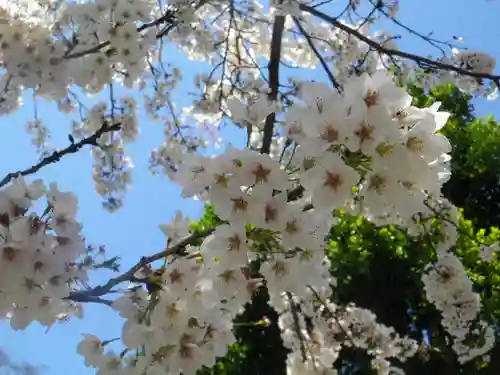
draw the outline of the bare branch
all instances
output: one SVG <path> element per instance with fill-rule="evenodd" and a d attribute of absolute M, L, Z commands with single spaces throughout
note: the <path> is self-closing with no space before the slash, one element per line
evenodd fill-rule
<path fill-rule="evenodd" d="M 215 228 L 211 228 L 201 232 L 196 232 L 187 237 L 175 245 L 153 255 L 144 257 L 126 272 L 115 278 L 110 279 L 106 284 L 99 286 L 87 291 L 79 291 L 71 293 L 66 299 L 80 302 L 84 302 L 88 301 L 93 302 L 100 302 L 95 299 L 108 293 L 117 285 L 123 282 L 133 280 L 135 274 L 149 264 L 173 255 L 178 255 L 182 254 L 187 246 L 192 244 L 198 240 L 207 237 L 215 231 Z"/>
<path fill-rule="evenodd" d="M 340 91 L 340 86 L 336 80 L 321 54 L 316 47 L 311 37 L 307 31 L 303 28 L 298 19 L 294 17 L 294 21 L 297 27 L 306 39 L 309 46 L 316 56 L 320 62 L 325 72 L 328 76 L 331 82 L 336 89 Z"/>
<path fill-rule="evenodd" d="M 441 52 L 444 57 L 446 54 L 445 50 L 439 45 L 443 45 L 451 49 L 455 46 L 451 42 L 439 40 L 434 38 L 430 37 L 431 34 L 425 35 L 413 29 L 400 21 L 390 14 L 381 6 L 375 6 L 378 4 L 374 4 L 373 0 L 369 1 L 374 5 L 374 9 L 378 9 L 376 10 L 383 15 L 388 19 L 389 19 L 396 25 L 400 27 L 409 33 L 425 41 L 437 49 Z"/>
<path fill-rule="evenodd" d="M 211 228 L 204 231 L 195 232 L 178 243 L 164 250 L 149 256 L 143 257 L 133 266 L 129 270 L 117 277 L 109 280 L 106 284 L 95 287 L 89 290 L 80 291 L 76 291 L 70 294 L 66 299 L 78 302 L 93 302 L 106 304 L 110 304 L 109 301 L 98 298 L 112 291 L 113 288 L 123 282 L 135 280 L 135 274 L 151 263 L 173 255 L 185 255 L 184 252 L 187 246 L 191 245 L 197 241 L 205 238 L 215 232 L 216 228 Z M 289 191 L 287 195 L 287 200 L 290 201 L 298 200 L 304 192 L 304 188 L 300 186 Z M 312 209 L 312 205 L 305 205 L 304 211 Z"/>
<path fill-rule="evenodd" d="M 121 126 L 121 123 L 117 123 L 110 126 L 105 122 L 101 128 L 96 131 L 93 135 L 87 137 L 76 143 L 73 143 L 69 146 L 61 150 L 57 150 L 50 155 L 44 158 L 38 163 L 27 169 L 7 174 L 0 182 L 0 188 L 6 185 L 15 178 L 22 176 L 26 176 L 37 172 L 46 166 L 57 162 L 66 155 L 76 153 L 82 148 L 87 145 L 98 146 L 97 141 L 103 134 L 119 130 Z"/>
<path fill-rule="evenodd" d="M 425 64 L 432 68 L 456 72 L 460 74 L 479 79 L 487 79 L 493 81 L 500 90 L 500 76 L 483 73 L 473 72 L 460 67 L 427 58 L 407 52 L 387 48 L 356 30 L 342 23 L 335 18 L 332 17 L 307 5 L 301 4 L 300 9 L 313 15 L 327 22 L 364 42 L 374 49 L 381 53 L 391 56 L 396 56 L 410 60 L 421 64 Z"/>

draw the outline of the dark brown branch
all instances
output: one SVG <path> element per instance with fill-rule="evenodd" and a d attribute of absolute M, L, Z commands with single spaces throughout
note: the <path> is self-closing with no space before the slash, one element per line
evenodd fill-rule
<path fill-rule="evenodd" d="M 7 174 L 0 182 L 0 188 L 6 185 L 14 179 L 21 176 L 25 176 L 33 174 L 37 172 L 46 166 L 57 162 L 66 155 L 76 153 L 82 148 L 87 145 L 98 146 L 97 141 L 103 134 L 119 130 L 121 126 L 121 123 L 117 123 L 110 126 L 105 122 L 104 125 L 92 135 L 76 143 L 73 143 L 69 146 L 61 150 L 58 150 L 43 159 L 38 163 L 27 169 Z"/>
<path fill-rule="evenodd" d="M 483 73 L 474 72 L 449 64 L 434 60 L 410 53 L 402 51 L 387 48 L 356 30 L 342 23 L 335 18 L 332 17 L 307 5 L 301 4 L 300 9 L 329 23 L 334 26 L 364 42 L 374 49 L 381 53 L 391 56 L 396 56 L 416 62 L 421 64 L 425 64 L 432 68 L 455 72 L 464 75 L 478 79 L 487 79 L 493 81 L 500 90 L 500 76 Z"/>
<path fill-rule="evenodd" d="M 373 6 L 371 10 L 361 23 L 357 28 L 357 30 L 359 30 L 363 28 L 367 23 L 372 22 L 372 18 L 374 14 L 383 4 L 381 0 L 377 0 L 377 2 L 375 5 L 374 3 L 370 1 L 371 2 Z M 355 11 L 354 12 L 357 14 Z"/>
<path fill-rule="evenodd" d="M 400 27 L 409 33 L 425 41 L 434 47 L 440 50 L 440 51 L 444 57 L 447 53 L 440 45 L 446 46 L 451 49 L 455 47 L 452 43 L 445 41 L 439 40 L 423 34 L 415 30 L 401 22 L 393 16 L 392 16 L 382 7 L 380 6 L 375 8 L 380 13 L 386 17 L 386 18 L 391 20 L 394 24 Z M 372 0 L 369 1 L 376 7 Z"/>
<path fill-rule="evenodd" d="M 211 228 L 204 231 L 194 233 L 187 237 L 177 244 L 150 256 L 143 257 L 133 266 L 127 271 L 118 277 L 110 279 L 106 284 L 98 286 L 90 290 L 76 291 L 70 294 L 66 299 L 78 302 L 101 302 L 96 299 L 110 292 L 116 286 L 123 282 L 129 281 L 132 282 L 135 280 L 135 274 L 151 263 L 173 255 L 185 255 L 184 252 L 187 246 L 192 244 L 201 239 L 203 239 L 215 232 L 216 228 Z M 304 188 L 300 186 L 288 192 L 287 199 L 289 202 L 299 199 L 304 192 Z M 303 209 L 306 211 L 313 207 L 309 205 Z"/>
<path fill-rule="evenodd" d="M 215 228 L 211 228 L 202 232 L 196 232 L 187 237 L 175 245 L 153 255 L 143 257 L 136 264 L 123 274 L 115 278 L 110 279 L 106 284 L 98 286 L 90 290 L 84 291 L 77 291 L 70 294 L 66 299 L 76 301 L 84 301 L 88 300 L 93 302 L 96 298 L 104 295 L 110 292 L 114 287 L 123 282 L 134 280 L 134 275 L 148 265 L 154 262 L 173 255 L 181 255 L 187 246 L 200 239 L 207 237 L 215 231 Z"/>
<path fill-rule="evenodd" d="M 270 55 L 268 67 L 269 77 L 270 92 L 268 96 L 269 100 L 273 101 L 277 101 L 279 88 L 279 70 L 281 57 L 282 39 L 285 21 L 285 17 L 280 15 L 276 15 L 274 20 L 270 51 Z M 263 138 L 262 142 L 261 153 L 269 154 L 274 130 L 274 126 L 276 119 L 276 115 L 274 111 L 266 117 L 263 133 Z"/>
<path fill-rule="evenodd" d="M 316 47 L 311 37 L 307 31 L 303 28 L 298 19 L 294 17 L 294 21 L 297 27 L 306 39 L 309 46 L 320 62 L 325 72 L 328 76 L 330 80 L 334 87 L 338 90 L 341 88 L 339 84 L 336 80 L 321 54 Z"/>

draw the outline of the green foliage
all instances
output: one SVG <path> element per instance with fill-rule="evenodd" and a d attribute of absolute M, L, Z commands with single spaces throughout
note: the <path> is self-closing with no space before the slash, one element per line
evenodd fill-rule
<path fill-rule="evenodd" d="M 222 224 L 222 220 L 219 219 L 215 213 L 212 206 L 206 205 L 204 208 L 204 212 L 202 217 L 199 221 L 191 223 L 191 228 L 190 226 L 191 231 L 196 232 L 203 232 L 209 229 L 214 228 L 219 225 Z"/>
<path fill-rule="evenodd" d="M 442 109 L 451 113 L 452 115 L 442 132 L 450 141 L 453 147 L 452 154 L 452 179 L 443 187 L 443 194 L 457 206 L 463 208 L 467 218 L 471 219 L 476 226 L 486 228 L 493 226 L 500 226 L 500 165 L 499 161 L 500 151 L 500 129 L 492 116 L 476 119 L 472 114 L 473 107 L 469 104 L 471 97 L 462 93 L 452 85 L 447 85 L 434 89 L 428 97 L 424 95 L 422 89 L 414 87 L 410 88 L 410 92 L 414 97 L 414 105 L 421 107 L 428 106 L 436 101 L 442 102 Z"/>
<path fill-rule="evenodd" d="M 408 375 L 452 375 L 456 374 L 475 375 L 500 375 L 500 344 L 491 351 L 491 361 L 488 365 L 479 359 L 460 366 L 447 341 L 448 337 L 440 325 L 441 315 L 426 300 L 421 279 L 425 266 L 437 257 L 431 241 L 416 240 L 395 226 L 377 227 L 365 219 L 340 213 L 338 222 L 331 228 L 326 252 L 332 263 L 332 272 L 338 282 L 333 299 L 342 304 L 353 302 L 374 312 L 382 324 L 394 327 L 399 334 L 409 336 L 423 343 L 418 354 L 402 366 Z M 490 244 L 500 239 L 500 188 L 500 163 L 496 160 L 500 150 L 500 130 L 493 118 L 475 119 L 469 97 L 450 85 L 433 90 L 428 96 L 419 87 L 411 87 L 410 92 L 414 97 L 414 104 L 420 107 L 427 106 L 438 100 L 443 103 L 441 109 L 453 113 L 443 131 L 453 146 L 451 167 L 453 176 L 443 189 L 444 196 L 461 208 L 458 230 L 459 239 L 454 250 L 461 259 L 483 302 L 484 308 L 481 318 L 498 326 L 500 315 L 500 262 L 497 258 L 490 262 L 483 261 L 479 255 L 479 244 Z M 286 354 L 280 338 L 276 314 L 267 303 L 267 293 L 264 287 L 241 316 L 237 317 L 235 333 L 239 343 L 231 347 L 227 356 L 218 360 L 214 369 L 202 369 L 199 375 L 284 375 Z M 359 351 L 344 348 L 336 365 L 342 375 L 366 375 L 375 373 L 369 367 L 370 357 Z M 208 205 L 205 215 L 193 228 L 199 230 L 215 226 L 220 221 Z M 271 323 L 268 327 L 252 324 L 267 317 Z M 426 338 L 435 349 L 430 350 L 425 344 Z"/>

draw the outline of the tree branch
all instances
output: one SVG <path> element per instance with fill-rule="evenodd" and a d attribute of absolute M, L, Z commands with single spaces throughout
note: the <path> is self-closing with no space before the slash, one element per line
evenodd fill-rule
<path fill-rule="evenodd" d="M 331 82 L 336 89 L 340 91 L 340 86 L 336 80 L 321 54 L 316 47 L 311 37 L 307 32 L 302 26 L 299 21 L 295 16 L 294 21 L 297 27 L 306 39 L 309 46 L 316 56 L 320 62 L 325 72 L 328 76 Z"/>
<path fill-rule="evenodd" d="M 342 23 L 336 19 L 308 5 L 300 4 L 300 9 L 313 15 L 349 34 L 354 36 L 379 52 L 391 56 L 396 56 L 427 65 L 432 68 L 451 71 L 474 78 L 481 79 L 488 79 L 494 82 L 496 86 L 500 89 L 500 76 L 483 73 L 474 72 L 449 64 L 427 58 L 407 52 L 387 48 L 356 30 Z"/>
<path fill-rule="evenodd" d="M 38 163 L 27 169 L 7 174 L 0 182 L 0 187 L 5 186 L 15 178 L 22 176 L 26 176 L 37 172 L 47 165 L 58 162 L 65 155 L 77 153 L 82 148 L 87 145 L 97 146 L 97 140 L 104 134 L 110 132 L 119 130 L 121 126 L 121 123 L 117 123 L 110 126 L 105 122 L 101 128 L 97 130 L 94 134 L 76 143 L 73 143 L 69 146 L 61 150 L 58 150 L 43 159 Z"/>
<path fill-rule="evenodd" d="M 199 239 L 207 237 L 214 232 L 216 228 L 211 228 L 201 232 L 196 232 L 187 237 L 175 245 L 153 255 L 144 257 L 126 272 L 115 278 L 110 279 L 106 284 L 98 286 L 90 290 L 82 291 L 77 291 L 70 294 L 66 299 L 81 302 L 87 301 L 91 302 L 95 302 L 97 297 L 103 296 L 112 290 L 117 285 L 123 282 L 133 280 L 135 274 L 147 265 L 171 255 L 182 254 L 186 247 Z"/>
<path fill-rule="evenodd" d="M 270 56 L 268 65 L 270 92 L 268 96 L 270 101 L 277 101 L 279 88 L 279 72 L 281 57 L 282 39 L 285 21 L 285 17 L 281 15 L 276 15 L 274 20 L 270 52 Z M 266 117 L 263 133 L 263 138 L 262 142 L 261 153 L 269 154 L 271 145 L 276 117 L 276 113 L 273 112 Z"/>
<path fill-rule="evenodd" d="M 133 266 L 127 271 L 118 277 L 110 279 L 106 284 L 95 287 L 89 290 L 77 291 L 71 293 L 65 299 L 77 302 L 93 302 L 109 304 L 109 301 L 98 299 L 102 296 L 110 292 L 114 287 L 123 282 L 136 280 L 134 275 L 146 266 L 158 260 L 174 255 L 183 255 L 183 252 L 188 245 L 192 245 L 196 241 L 204 238 L 215 232 L 216 228 L 211 228 L 204 231 L 196 232 L 187 237 L 178 243 L 162 251 L 147 257 L 143 257 Z M 296 200 L 300 198 L 304 191 L 304 187 L 300 186 L 289 191 L 287 197 L 288 202 Z M 305 212 L 313 207 L 309 205 L 304 208 Z"/>

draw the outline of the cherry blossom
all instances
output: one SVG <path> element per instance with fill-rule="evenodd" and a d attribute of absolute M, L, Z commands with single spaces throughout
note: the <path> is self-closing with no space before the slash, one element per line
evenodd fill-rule
<path fill-rule="evenodd" d="M 0 185 L 0 317 L 7 318 L 13 330 L 23 330 L 35 321 L 50 329 L 56 322 L 82 316 L 85 302 L 106 304 L 124 321 L 118 338 L 107 339 L 86 333 L 75 350 L 100 375 L 191 375 L 204 366 L 212 367 L 236 340 L 233 321 L 260 287 L 265 286 L 278 316 L 282 339 L 288 349 L 287 374 L 336 374 L 333 365 L 344 345 L 364 350 L 371 356 L 371 366 L 380 374 L 404 374 L 399 366 L 417 353 L 419 343 L 382 324 L 374 313 L 355 304 L 337 305 L 334 300 L 336 280 L 325 252 L 325 239 L 336 220 L 336 210 L 357 214 L 375 225 L 393 225 L 420 240 L 438 229 L 441 235 L 432 245 L 436 253 L 422 277 L 423 293 L 441 314 L 441 324 L 453 339 L 452 347 L 461 364 L 487 354 L 495 343 L 495 328 L 481 316 L 481 300 L 459 257 L 452 251 L 458 240 L 458 209 L 441 195 L 441 189 L 451 176 L 451 142 L 440 132 L 451 116 L 435 102 L 417 109 L 407 85 L 417 85 L 426 91 L 448 82 L 474 96 L 494 99 L 500 85 L 495 59 L 486 52 L 455 48 L 439 57 L 424 57 L 400 50 L 398 39 L 388 32 L 371 30 L 373 21 L 352 17 L 363 2 L 346 0 L 348 17 L 335 17 L 302 1 L 241 2 L 173 1 L 168 4 L 149 0 L 99 0 L 83 2 L 0 1 L 0 115 L 14 114 L 33 96 L 34 117 L 25 127 L 42 159 L 31 168 L 7 175 Z M 220 220 L 217 227 L 193 231 L 190 220 L 179 210 L 171 222 L 158 224 L 165 237 L 165 248 L 153 255 L 145 254 L 132 268 L 92 288 L 89 275 L 94 268 L 105 268 L 97 259 L 102 256 L 84 241 L 84 224 L 78 221 L 78 198 L 71 192 L 61 191 L 57 182 L 30 179 L 39 169 L 90 146 L 93 183 L 107 210 L 116 211 L 126 204 L 126 192 L 133 186 L 134 150 L 150 123 L 161 123 L 163 135 L 150 154 L 149 167 L 179 186 L 182 198 L 191 198 L 210 205 Z M 71 118 L 67 147 L 54 149 L 47 119 L 38 118 L 37 103 L 42 100 Z M 190 104 L 178 107 L 176 92 L 185 89 L 186 68 L 167 62 L 170 47 L 211 70 L 195 72 Z M 374 9 L 375 18 L 384 16 L 396 22 L 400 2 L 380 1 Z M 498 244 L 476 244 L 482 261 L 490 261 L 498 249 Z M 238 131 L 247 142 L 226 142 L 222 134 L 228 129 Z M 307 75 L 321 70 L 327 81 L 311 81 Z M 466 341 L 471 334 L 481 338 L 481 345 L 472 348 Z M 110 350 L 111 342 L 123 345 L 123 352 Z"/>

